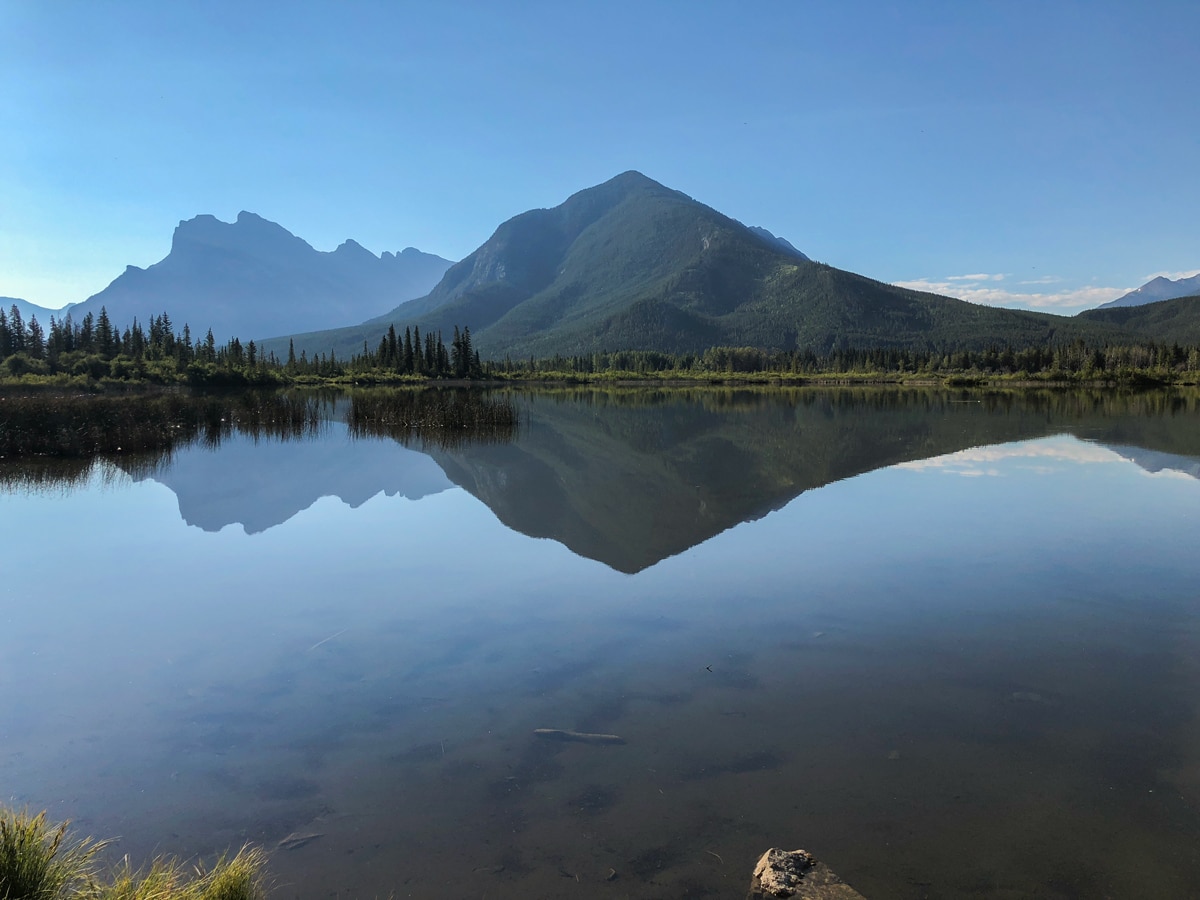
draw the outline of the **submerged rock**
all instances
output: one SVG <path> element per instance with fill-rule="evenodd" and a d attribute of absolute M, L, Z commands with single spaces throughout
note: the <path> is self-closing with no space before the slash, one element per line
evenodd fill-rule
<path fill-rule="evenodd" d="M 754 870 L 748 900 L 764 900 L 768 898 L 797 898 L 801 900 L 865 900 L 862 895 L 846 884 L 826 865 L 816 860 L 811 854 L 804 850 L 785 851 L 777 848 L 770 848 L 759 860 Z"/>

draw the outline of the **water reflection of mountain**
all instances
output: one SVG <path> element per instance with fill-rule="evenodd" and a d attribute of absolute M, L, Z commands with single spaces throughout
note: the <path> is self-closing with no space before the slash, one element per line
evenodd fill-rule
<path fill-rule="evenodd" d="M 311 440 L 256 439 L 243 433 L 226 438 L 214 449 L 198 443 L 175 451 L 170 461 L 148 475 L 136 474 L 138 480 L 152 478 L 172 490 L 178 499 L 181 517 L 189 524 L 213 532 L 233 523 L 241 523 L 247 533 L 258 533 L 285 521 L 323 497 L 335 496 L 354 508 L 380 492 L 415 499 L 439 492 L 453 486 L 435 462 L 426 455 L 386 439 L 351 440 L 343 423 L 331 423 L 323 433 Z"/>
<path fill-rule="evenodd" d="M 336 496 L 355 507 L 381 491 L 415 499 L 458 484 L 485 503 L 506 526 L 531 536 L 555 539 L 575 553 L 632 574 L 732 527 L 778 509 L 805 491 L 889 465 L 944 455 L 968 448 L 1067 433 L 1108 446 L 1147 469 L 1173 468 L 1199 475 L 1200 418 L 1195 397 L 1074 393 L 972 393 L 890 389 L 775 390 L 569 391 L 518 395 L 522 423 L 517 440 L 412 450 L 386 439 L 352 440 L 337 421 L 312 440 L 258 441 L 246 436 L 225 440 L 216 448 L 191 447 L 175 451 L 172 461 L 150 475 L 176 492 L 184 520 L 211 531 L 238 521 L 251 533 L 279 524 L 323 496 Z"/>
<path fill-rule="evenodd" d="M 1154 451 L 1132 446 L 1113 444 L 1101 444 L 1121 457 L 1134 463 L 1149 473 L 1156 474 L 1166 472 L 1174 472 L 1200 479 L 1200 456 L 1185 456 L 1177 454 Z"/>
<path fill-rule="evenodd" d="M 519 443 L 433 453 L 451 479 L 484 501 L 506 525 L 528 535 L 557 539 L 573 551 L 625 572 L 635 572 L 697 544 L 726 529 L 779 508 L 806 490 L 896 463 L 932 457 L 968 448 L 1067 432 L 1097 440 L 1107 435 L 1140 435 L 1147 445 L 1200 447 L 1200 432 L 1179 436 L 1177 423 L 1163 423 L 1166 399 L 1075 394 L 969 394 L 915 390 L 806 390 L 786 391 L 730 391 L 669 394 L 579 392 L 557 396 L 533 395 L 526 400 L 526 422 Z"/>

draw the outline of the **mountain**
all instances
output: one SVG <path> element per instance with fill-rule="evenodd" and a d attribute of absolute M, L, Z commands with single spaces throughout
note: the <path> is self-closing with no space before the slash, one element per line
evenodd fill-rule
<path fill-rule="evenodd" d="M 16 306 L 20 312 L 23 320 L 27 322 L 31 316 L 35 316 L 41 326 L 47 326 L 51 316 L 62 319 L 70 309 L 79 304 L 68 304 L 60 309 L 54 309 L 43 307 L 20 298 L 0 297 L 0 308 L 7 316 L 12 306 Z"/>
<path fill-rule="evenodd" d="M 758 226 L 749 226 L 749 231 L 764 239 L 769 243 L 803 261 L 811 261 L 809 257 L 793 246 L 790 242 L 783 238 L 775 235 L 766 229 Z"/>
<path fill-rule="evenodd" d="M 634 349 L 687 352 L 723 345 L 828 351 L 839 346 L 966 347 L 1044 342 L 1053 337 L 1117 338 L 1110 327 L 1052 315 L 987 307 L 889 285 L 812 261 L 765 230 L 751 228 L 637 172 L 627 172 L 600 185 L 576 193 L 556 208 L 531 210 L 502 223 L 488 241 L 448 271 L 431 292 L 359 326 L 293 336 L 298 351 L 352 353 L 366 343 L 373 348 L 391 324 L 450 333 L 456 325 L 469 327 L 480 354 L 491 358 L 585 354 L 601 350 Z M 266 345 L 286 350 L 287 338 Z"/>
<path fill-rule="evenodd" d="M 1190 296 L 1200 295 L 1200 274 L 1192 277 L 1172 280 L 1160 276 L 1153 279 L 1141 287 L 1101 306 L 1096 309 L 1138 306 L 1156 302 Z"/>
<path fill-rule="evenodd" d="M 1137 334 L 1142 340 L 1150 339 L 1167 343 L 1177 343 L 1185 345 L 1200 345 L 1200 296 L 1193 296 L 1129 306 L 1106 308 L 1102 307 L 1080 313 L 1075 318 L 1080 320 Z"/>
<path fill-rule="evenodd" d="M 450 265 L 448 260 L 410 248 L 377 256 L 350 239 L 331 252 L 319 251 L 277 224 L 243 210 L 232 224 L 204 214 L 180 223 L 174 232 L 171 250 L 163 260 L 145 269 L 130 266 L 106 288 L 72 309 L 74 321 L 105 306 L 112 321 L 122 327 L 136 318 L 145 323 L 149 317 L 167 311 L 177 328 L 189 323 L 193 336 L 200 337 L 210 327 L 219 342 L 235 336 L 247 341 L 295 329 L 329 328 L 373 316 L 404 301 L 427 293 Z"/>

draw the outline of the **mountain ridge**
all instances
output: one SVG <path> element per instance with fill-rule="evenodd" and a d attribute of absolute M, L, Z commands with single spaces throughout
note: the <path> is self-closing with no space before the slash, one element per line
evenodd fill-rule
<path fill-rule="evenodd" d="M 1080 320 L 1114 327 L 1137 334 L 1142 338 L 1167 343 L 1200 345 L 1200 296 L 1190 296 L 1126 306 L 1094 309 L 1079 313 L 1076 317 Z"/>
<path fill-rule="evenodd" d="M 37 317 L 39 325 L 48 326 L 51 315 L 60 320 L 65 317 L 70 310 L 79 304 L 68 304 L 58 309 L 44 307 L 25 299 L 12 297 L 0 297 L 0 309 L 8 316 L 12 306 L 16 306 L 20 312 L 23 319 L 27 321 L 32 315 Z"/>
<path fill-rule="evenodd" d="M 1172 280 L 1162 276 L 1155 277 L 1140 287 L 1116 299 L 1100 305 L 1098 310 L 1139 306 L 1151 303 L 1191 296 L 1200 295 L 1200 274 L 1190 277 Z"/>
<path fill-rule="evenodd" d="M 145 268 L 129 265 L 111 284 L 71 309 L 74 320 L 105 307 L 113 322 L 126 323 L 166 312 L 178 324 L 188 323 L 196 336 L 211 328 L 219 342 L 235 336 L 243 340 L 263 337 L 297 327 L 332 327 L 346 321 L 360 320 L 398 302 L 428 292 L 451 262 L 412 248 L 377 256 L 350 239 L 331 251 L 319 251 L 277 223 L 243 210 L 231 224 L 205 213 L 180 222 L 173 233 L 170 252 L 161 260 Z"/>
<path fill-rule="evenodd" d="M 818 263 L 763 229 L 752 228 L 634 170 L 572 195 L 556 208 L 526 211 L 503 222 L 479 248 L 451 268 L 429 293 L 356 326 L 280 338 L 265 345 L 279 352 L 291 337 L 298 352 L 350 354 L 375 345 L 390 326 L 448 333 L 455 327 L 469 326 L 477 350 L 491 358 L 588 354 L 604 350 L 647 350 L 684 353 L 719 345 L 828 352 L 839 347 L 982 348 L 990 345 L 1043 343 L 1058 338 L 1118 339 L 1124 336 L 1115 326 L 1041 313 L 987 307 L 894 286 Z"/>

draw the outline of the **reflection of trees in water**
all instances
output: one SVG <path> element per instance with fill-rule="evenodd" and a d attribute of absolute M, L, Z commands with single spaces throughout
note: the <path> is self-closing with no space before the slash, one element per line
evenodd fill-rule
<path fill-rule="evenodd" d="M 345 419 L 354 437 L 386 436 L 406 445 L 415 440 L 444 449 L 476 443 L 498 443 L 511 441 L 517 434 L 519 416 L 516 407 L 507 396 L 497 397 L 467 388 L 411 391 L 366 391 L 351 393 Z"/>
<path fill-rule="evenodd" d="M 130 396 L 31 393 L 0 398 L 0 487 L 32 489 L 68 488 L 91 477 L 96 467 L 116 477 L 111 461 L 119 457 L 123 471 L 135 476 L 152 474 L 168 462 L 175 449 L 197 443 L 214 449 L 234 435 L 273 440 L 299 440 L 318 436 L 331 420 L 345 421 L 355 437 L 388 437 L 405 444 L 417 440 L 445 448 L 477 441 L 495 442 L 513 439 L 520 418 L 512 401 L 469 390 L 405 390 L 369 389 L 346 394 L 334 391 L 253 391 L 214 395 L 169 392 Z"/>

